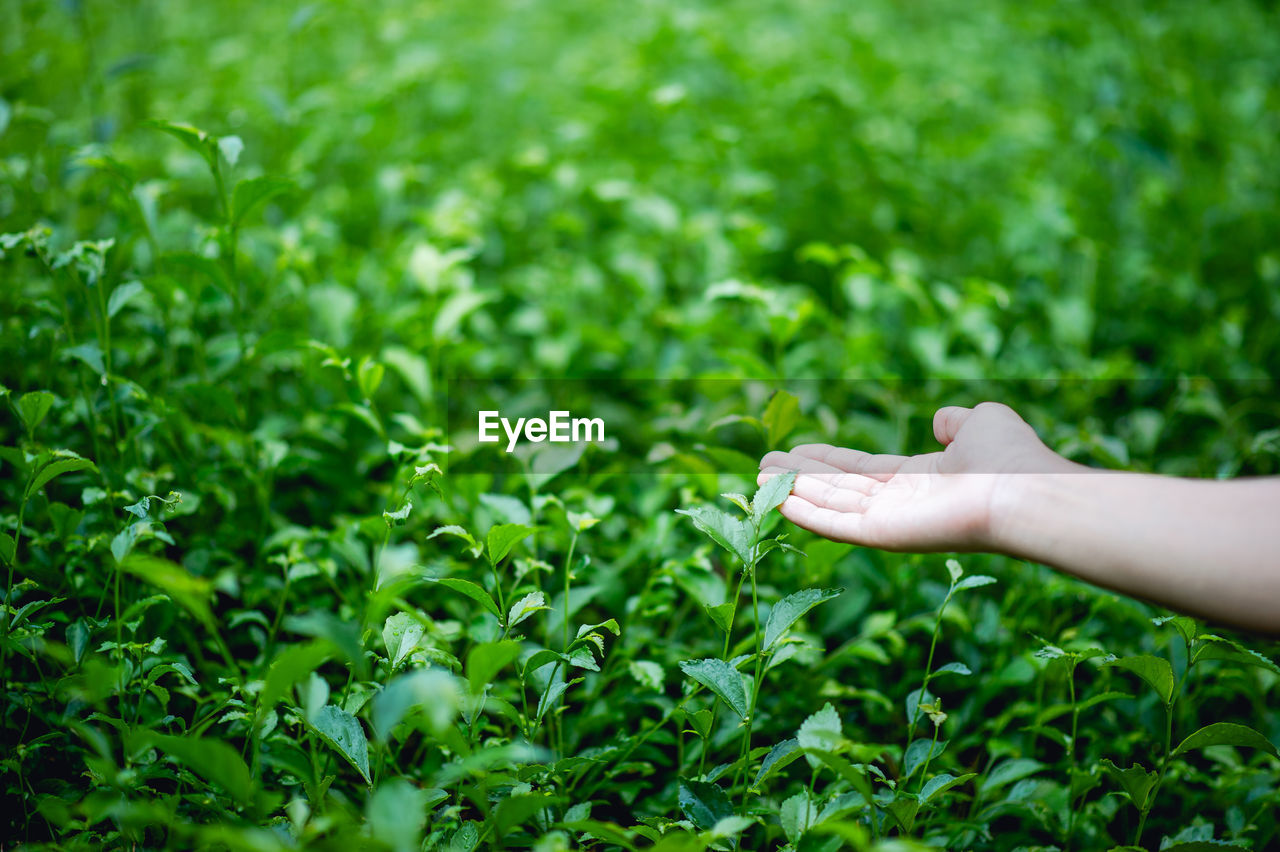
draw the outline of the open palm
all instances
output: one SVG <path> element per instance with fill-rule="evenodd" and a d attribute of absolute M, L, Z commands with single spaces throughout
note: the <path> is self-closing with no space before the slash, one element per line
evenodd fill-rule
<path fill-rule="evenodd" d="M 1011 408 L 988 402 L 973 409 L 948 407 L 939 410 L 934 419 L 934 434 L 945 447 L 943 451 L 911 456 L 874 454 L 822 444 L 801 445 L 788 452 L 771 452 L 761 460 L 760 482 L 790 469 L 798 472 L 792 494 L 779 509 L 792 522 L 828 538 L 882 549 L 925 551 L 982 549 L 990 545 L 992 504 L 1003 479 L 1010 474 L 1050 470 L 1063 462 Z"/>

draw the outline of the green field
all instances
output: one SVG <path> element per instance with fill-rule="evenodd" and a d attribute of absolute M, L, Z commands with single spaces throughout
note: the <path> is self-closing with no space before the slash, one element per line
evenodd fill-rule
<path fill-rule="evenodd" d="M 820 540 L 769 512 L 777 493 L 740 508 L 726 494 L 755 492 L 754 462 L 766 451 L 816 439 L 882 452 L 927 452 L 935 407 L 997 399 L 1018 409 L 1053 449 L 1088 465 L 1203 477 L 1280 474 L 1280 14 L 1273 3 L 813 0 L 296 3 L 9 0 L 0 6 L 0 562 L 5 572 L 0 847 L 40 849 L 631 850 L 1198 849 L 1280 848 L 1280 645 L 1090 587 L 1035 564 L 987 554 L 893 554 Z M 618 444 L 509 458 L 475 444 L 470 392 L 535 402 L 561 390 L 605 413 Z"/>

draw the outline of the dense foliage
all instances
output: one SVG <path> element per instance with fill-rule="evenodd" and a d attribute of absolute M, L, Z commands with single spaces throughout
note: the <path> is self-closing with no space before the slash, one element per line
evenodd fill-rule
<path fill-rule="evenodd" d="M 534 2 L 282 4 L 15 0 L 0 7 L 0 548 L 3 566 L 3 837 L 34 848 L 419 849 L 956 849 L 1273 848 L 1280 843 L 1280 648 L 997 556 L 893 555 L 813 539 L 777 517 L 785 482 L 754 493 L 753 459 L 792 440 L 825 438 L 879 451 L 926 451 L 933 408 L 995 397 L 1020 409 L 1054 448 L 1089 464 L 1200 476 L 1280 473 L 1280 22 L 1267 3 L 1075 2 Z M 448 378 L 580 378 L 603 401 L 632 379 L 619 421 L 656 452 L 546 456 L 538 473 L 457 468 L 474 450 L 448 429 Z M 660 380 L 756 378 L 773 398 L 732 382 L 691 397 Z"/>

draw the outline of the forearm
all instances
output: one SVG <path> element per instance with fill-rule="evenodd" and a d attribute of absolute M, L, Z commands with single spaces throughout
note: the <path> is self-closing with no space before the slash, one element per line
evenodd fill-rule
<path fill-rule="evenodd" d="M 992 544 L 1002 552 L 1051 565 L 1096 585 L 1162 603 L 1173 609 L 1267 633 L 1280 633 L 1280 478 L 1225 481 L 1193 480 L 1138 474 L 1093 471 L 1073 465 L 1062 473 L 1013 475 L 1004 480 L 992 505 Z"/>

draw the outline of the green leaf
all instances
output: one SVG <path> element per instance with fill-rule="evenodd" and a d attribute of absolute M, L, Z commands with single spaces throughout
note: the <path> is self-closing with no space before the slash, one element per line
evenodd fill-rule
<path fill-rule="evenodd" d="M 1188 751 L 1216 745 L 1227 745 L 1260 749 L 1275 757 L 1280 757 L 1280 753 L 1272 742 L 1263 735 L 1250 727 L 1238 724 L 1223 722 L 1216 722 L 1199 729 L 1184 739 L 1171 754 L 1176 757 Z"/>
<path fill-rule="evenodd" d="M 744 721 L 748 711 L 747 698 L 741 674 L 727 662 L 713 658 L 680 662 L 681 669 L 690 677 L 710 690 L 728 705 Z"/>
<path fill-rule="evenodd" d="M 254 789 L 254 783 L 248 768 L 238 752 L 229 745 L 219 740 L 146 733 L 141 738 L 143 742 L 157 748 L 176 759 L 198 775 L 211 782 L 232 798 L 242 804 L 251 802 Z"/>
<path fill-rule="evenodd" d="M 1037 773 L 1046 766 L 1039 761 L 1028 758 L 1010 758 L 995 766 L 981 781 L 981 793 L 984 797 L 989 793 L 1013 782 Z"/>
<path fill-rule="evenodd" d="M 698 528 L 718 545 L 737 557 L 744 565 L 751 564 L 752 527 L 745 519 L 735 517 L 714 506 L 708 505 L 701 505 L 690 509 L 676 509 L 677 513 L 690 517 Z"/>
<path fill-rule="evenodd" d="M 120 285 L 113 289 L 109 298 L 107 312 L 109 318 L 113 318 L 133 297 L 145 290 L 144 285 L 138 281 L 130 281 Z"/>
<path fill-rule="evenodd" d="M 235 135 L 219 137 L 216 142 L 219 151 L 230 167 L 235 167 L 244 148 L 244 144 L 241 138 Z"/>
<path fill-rule="evenodd" d="M 481 586 L 471 581 L 458 578 L 440 578 L 431 581 L 464 595 L 478 602 L 489 612 L 500 619 L 501 612 L 490 594 Z"/>
<path fill-rule="evenodd" d="M 55 400 L 54 394 L 44 391 L 36 391 L 27 393 L 18 398 L 16 406 L 19 416 L 29 434 L 33 434 L 38 425 L 44 420 Z"/>
<path fill-rule="evenodd" d="M 16 555 L 16 541 L 7 533 L 0 532 L 0 564 L 7 565 L 13 563 Z"/>
<path fill-rule="evenodd" d="M 66 347 L 60 351 L 60 359 L 64 361 L 74 359 L 80 361 L 91 369 L 96 374 L 101 377 L 105 377 L 106 369 L 101 348 L 97 342 L 91 341 L 72 347 Z"/>
<path fill-rule="evenodd" d="M 772 396 L 761 418 L 766 432 L 766 441 L 770 449 L 777 448 L 782 440 L 791 432 L 801 419 L 799 399 L 785 390 L 778 390 Z"/>
<path fill-rule="evenodd" d="M 83 658 L 91 635 L 91 631 L 85 618 L 79 618 L 68 626 L 66 630 L 67 643 L 72 652 L 74 661 L 79 664 Z"/>
<path fill-rule="evenodd" d="M 789 595 L 773 606 L 767 619 L 761 648 L 763 653 L 768 653 L 789 628 L 802 616 L 817 605 L 835 598 L 843 593 L 843 589 L 811 589 L 802 590 Z"/>
<path fill-rule="evenodd" d="M 326 705 L 319 711 L 314 720 L 307 720 L 310 727 L 332 748 L 348 761 L 360 774 L 367 785 L 371 783 L 368 756 L 368 744 L 365 732 L 356 717 L 333 705 Z"/>
<path fill-rule="evenodd" d="M 1162 626 L 1166 624 L 1172 624 L 1188 645 L 1195 639 L 1198 628 L 1196 620 L 1190 617 L 1170 615 L 1151 619 L 1154 626 Z"/>
<path fill-rule="evenodd" d="M 1148 798 L 1158 778 L 1158 774 L 1153 771 L 1149 772 L 1140 764 L 1136 763 L 1128 769 L 1120 769 L 1115 763 L 1108 759 L 1104 759 L 1100 762 L 1117 779 L 1135 807 L 1140 810 L 1145 810 Z"/>
<path fill-rule="evenodd" d="M 76 457 L 62 457 L 46 465 L 40 469 L 26 490 L 26 496 L 38 493 L 48 482 L 61 475 L 87 469 L 96 469 L 95 464 L 87 459 Z M 68 451 L 58 451 L 63 454 Z"/>
<path fill-rule="evenodd" d="M 731 620 L 735 610 L 735 606 L 733 602 L 728 602 L 715 606 L 704 605 L 703 607 L 716 625 L 723 633 L 729 633 L 731 629 Z"/>
<path fill-rule="evenodd" d="M 143 125 L 152 127 L 168 134 L 178 139 L 191 150 L 200 155 L 212 169 L 214 165 L 213 138 L 201 130 L 191 125 L 160 120 L 145 121 Z"/>
<path fill-rule="evenodd" d="M 929 802 L 935 796 L 940 795 L 950 789 L 967 781 L 976 776 L 976 773 L 966 773 L 959 776 L 953 776 L 944 772 L 930 779 L 921 790 L 919 799 L 922 804 Z"/>
<path fill-rule="evenodd" d="M 509 554 L 514 545 L 534 532 L 534 528 L 521 524 L 501 524 L 493 527 L 489 530 L 487 537 L 487 553 L 490 564 L 495 567 Z"/>
<path fill-rule="evenodd" d="M 723 790 L 717 784 L 681 778 L 678 783 L 678 803 L 681 810 L 690 821 L 701 830 L 710 830 L 722 819 L 733 815 L 733 807 Z"/>
<path fill-rule="evenodd" d="M 761 784 L 801 756 L 802 752 L 797 738 L 790 738 L 775 744 L 765 756 L 756 777 L 751 786 L 752 790 L 759 790 Z"/>
<path fill-rule="evenodd" d="M 780 808 L 779 815 L 780 822 L 787 840 L 792 844 L 796 844 L 807 830 L 817 822 L 818 816 L 818 806 L 809 793 L 807 789 L 790 797 L 783 802 Z"/>
<path fill-rule="evenodd" d="M 413 508 L 412 500 L 407 500 L 401 508 L 394 512 L 383 511 L 382 516 L 384 521 L 388 527 L 401 526 L 405 524 Z"/>
<path fill-rule="evenodd" d="M 628 671 L 637 682 L 643 686 L 657 692 L 663 692 L 664 678 L 664 670 L 658 663 L 646 660 L 630 660 L 628 664 Z"/>
<path fill-rule="evenodd" d="M 769 479 L 758 489 L 753 498 L 751 508 L 751 513 L 754 524 L 759 527 L 766 515 L 784 502 L 790 494 L 795 482 L 796 476 L 796 471 L 787 471 L 780 474 L 774 475 Z"/>
<path fill-rule="evenodd" d="M 460 705 L 460 696 L 457 680 L 444 670 L 432 668 L 412 671 L 395 678 L 373 698 L 370 716 L 375 736 L 381 742 L 388 742 L 396 726 L 415 710 L 422 710 L 429 728 L 436 735 L 445 730 L 455 717 Z"/>
<path fill-rule="evenodd" d="M 812 749 L 833 753 L 838 752 L 843 740 L 842 727 L 839 715 L 829 701 L 818 711 L 807 717 L 800 727 L 796 737 L 799 748 Z M 814 768 L 819 767 L 820 761 L 811 755 L 806 755 L 807 762 Z"/>
<path fill-rule="evenodd" d="M 358 678 L 367 679 L 369 671 L 369 662 L 365 654 L 360 628 L 351 621 L 343 619 L 330 612 L 317 609 L 306 613 L 287 616 L 283 623 L 286 630 L 330 642 L 353 667 Z"/>
<path fill-rule="evenodd" d="M 934 743 L 931 738 L 919 738 L 912 742 L 907 748 L 904 754 L 903 765 L 903 780 L 908 779 L 927 761 L 942 754 L 946 749 L 947 741 L 943 740 Z"/>
<path fill-rule="evenodd" d="M 258 206 L 273 197 L 291 192 L 294 188 L 292 181 L 268 176 L 263 176 L 237 182 L 233 191 L 231 220 L 233 227 L 240 227 L 248 215 Z"/>
<path fill-rule="evenodd" d="M 939 676 L 952 673 L 963 676 L 970 676 L 972 672 L 967 665 L 957 662 L 952 662 L 938 668 L 929 675 L 931 680 Z"/>
<path fill-rule="evenodd" d="M 952 588 L 952 592 L 960 591 L 984 586 L 997 583 L 997 579 L 993 577 L 985 575 L 970 575 L 964 577 L 954 584 Z"/>
<path fill-rule="evenodd" d="M 908 834 L 912 832 L 920 803 L 916 798 L 899 798 L 888 805 L 887 810 L 901 828 L 904 833 Z"/>
<path fill-rule="evenodd" d="M 1262 668 L 1280 676 L 1280 667 L 1275 662 L 1259 653 L 1248 648 L 1236 641 L 1212 634 L 1203 634 L 1197 637 L 1203 643 L 1196 649 L 1192 659 L 1193 665 L 1204 660 L 1222 660 Z"/>
<path fill-rule="evenodd" d="M 511 640 L 482 643 L 475 646 L 467 656 L 466 667 L 468 680 L 472 693 L 478 695 L 499 671 L 518 657 L 521 649 L 520 643 Z"/>
<path fill-rule="evenodd" d="M 395 852 L 416 852 L 421 845 L 423 831 L 429 812 L 431 795 L 429 791 L 417 787 L 404 778 L 395 778 L 379 785 L 366 802 L 365 813 L 370 832 L 374 838 L 389 847 Z"/>
<path fill-rule="evenodd" d="M 211 630 L 215 629 L 215 621 L 209 603 L 213 588 L 208 580 L 194 576 L 180 566 L 166 559 L 141 553 L 132 553 L 120 564 L 122 569 L 159 588 L 194 616 L 202 625 Z"/>
<path fill-rule="evenodd" d="M 386 619 L 381 635 L 394 671 L 407 656 L 417 650 L 425 634 L 425 628 L 421 621 L 412 614 L 402 612 L 394 614 Z"/>
<path fill-rule="evenodd" d="M 549 610 L 545 603 L 545 596 L 540 590 L 524 596 L 511 607 L 506 625 L 508 629 L 517 625 L 538 611 Z"/>
<path fill-rule="evenodd" d="M 1175 687 L 1175 678 L 1169 661 L 1150 655 L 1139 655 L 1121 658 L 1103 664 L 1103 666 L 1119 667 L 1135 673 L 1150 685 L 1157 693 L 1166 705 L 1171 703 L 1173 691 Z"/>

